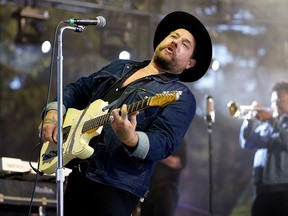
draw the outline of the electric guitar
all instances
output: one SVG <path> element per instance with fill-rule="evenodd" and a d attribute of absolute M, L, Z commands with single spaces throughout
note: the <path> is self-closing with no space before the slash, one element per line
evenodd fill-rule
<path fill-rule="evenodd" d="M 111 112 L 103 111 L 103 108 L 109 103 L 99 99 L 90 104 L 85 110 L 79 110 L 72 108 L 68 109 L 63 122 L 63 139 L 62 146 L 63 166 L 75 158 L 82 159 L 87 159 L 93 154 L 94 150 L 89 144 L 89 142 L 93 137 L 97 136 L 101 133 L 103 126 L 111 122 Z M 172 92 L 165 92 L 157 94 L 154 96 L 145 98 L 129 105 L 127 107 L 128 114 L 134 112 L 153 106 L 158 106 L 162 107 L 178 100 L 182 92 L 180 91 L 174 91 Z M 47 174 L 52 174 L 56 172 L 58 159 L 57 144 L 52 142 L 46 141 L 41 148 L 39 163 L 39 167 L 41 171 Z"/>

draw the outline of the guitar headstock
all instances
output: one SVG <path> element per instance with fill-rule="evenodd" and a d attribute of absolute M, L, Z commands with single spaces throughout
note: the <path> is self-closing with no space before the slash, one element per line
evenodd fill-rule
<path fill-rule="evenodd" d="M 151 97 L 149 101 L 149 106 L 158 106 L 162 107 L 167 105 L 173 102 L 177 101 L 182 93 L 182 91 L 166 91 L 168 92 L 159 93 L 154 96 Z"/>

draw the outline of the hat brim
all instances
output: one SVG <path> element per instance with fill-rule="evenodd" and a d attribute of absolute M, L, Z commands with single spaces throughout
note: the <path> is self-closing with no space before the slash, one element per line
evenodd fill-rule
<path fill-rule="evenodd" d="M 156 29 L 154 37 L 153 45 L 155 50 L 159 43 L 173 31 L 182 28 L 188 30 L 192 34 L 195 39 L 196 43 L 196 52 L 194 56 L 196 62 L 195 66 L 189 69 L 184 70 L 179 76 L 179 80 L 185 82 L 192 82 L 197 80 L 204 76 L 208 69 L 210 65 L 212 57 L 212 44 L 210 36 L 206 28 L 197 18 L 190 14 L 185 12 L 180 11 L 176 11 L 169 14 L 162 19 Z"/>

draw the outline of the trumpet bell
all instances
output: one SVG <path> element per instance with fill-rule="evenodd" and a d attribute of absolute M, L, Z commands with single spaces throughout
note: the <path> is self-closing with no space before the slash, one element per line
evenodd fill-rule
<path fill-rule="evenodd" d="M 233 118 L 246 119 L 250 119 L 255 117 L 257 111 L 265 111 L 270 112 L 271 110 L 270 108 L 264 107 L 254 107 L 247 105 L 241 105 L 238 107 L 236 103 L 233 101 L 229 101 L 227 104 L 229 113 Z"/>
<path fill-rule="evenodd" d="M 240 113 L 239 108 L 238 110 L 237 104 L 233 101 L 229 101 L 227 104 L 228 109 L 230 116 L 235 117 L 233 118 L 239 117 Z"/>

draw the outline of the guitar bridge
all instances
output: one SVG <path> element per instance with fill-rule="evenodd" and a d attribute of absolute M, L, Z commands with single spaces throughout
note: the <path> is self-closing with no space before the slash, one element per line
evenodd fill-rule
<path fill-rule="evenodd" d="M 43 161 L 46 160 L 48 160 L 52 158 L 57 156 L 57 151 L 51 151 L 47 154 L 43 154 L 42 157 Z"/>

